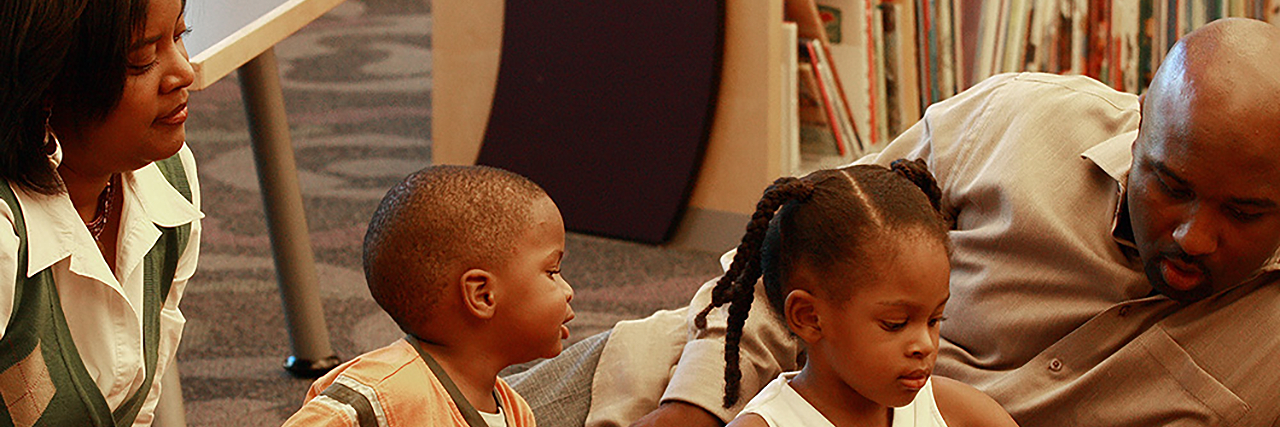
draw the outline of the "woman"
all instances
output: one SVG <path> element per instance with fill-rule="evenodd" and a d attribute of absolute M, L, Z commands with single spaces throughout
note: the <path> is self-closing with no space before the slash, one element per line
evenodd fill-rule
<path fill-rule="evenodd" d="M 200 233 L 200 198 L 193 157 L 184 142 L 187 90 L 194 77 L 182 41 L 184 0 L 6 0 L 0 11 L 0 72 L 4 87 L 0 94 L 0 205 L 0 389 L 5 406 L 0 425 L 150 425 L 159 393 L 159 379 L 172 363 L 184 321 L 177 305 L 196 266 Z"/>

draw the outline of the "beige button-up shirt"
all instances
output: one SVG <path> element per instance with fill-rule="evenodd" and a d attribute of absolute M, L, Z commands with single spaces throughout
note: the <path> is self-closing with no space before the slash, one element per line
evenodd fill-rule
<path fill-rule="evenodd" d="M 882 151 L 859 162 L 886 164 L 898 158 L 924 158 L 942 186 L 945 208 L 955 215 L 950 299 L 936 373 L 964 381 L 995 397 L 1023 426 L 1144 426 L 1161 425 L 1280 426 L 1280 292 L 1277 256 L 1242 285 L 1192 304 L 1180 304 L 1153 292 L 1137 260 L 1121 201 L 1140 115 L 1137 96 L 1114 91 L 1091 79 L 1042 74 L 999 75 L 928 109 L 924 118 Z M 679 366 L 659 366 L 664 357 L 629 360 L 618 355 L 673 347 L 654 338 L 659 325 L 640 327 L 646 320 L 618 326 L 603 352 L 596 374 L 589 425 L 623 425 L 647 411 L 637 397 L 614 393 L 617 369 L 626 369 L 629 376 L 669 378 L 661 400 L 690 401 L 730 421 L 739 408 L 721 409 L 724 316 L 712 317 L 709 331 L 696 331 L 684 315 L 685 342 L 674 354 Z M 752 395 L 780 371 L 794 369 L 795 342 L 755 303 L 741 344 L 744 395 Z M 710 281 L 687 309 L 694 314 L 706 304 Z"/>

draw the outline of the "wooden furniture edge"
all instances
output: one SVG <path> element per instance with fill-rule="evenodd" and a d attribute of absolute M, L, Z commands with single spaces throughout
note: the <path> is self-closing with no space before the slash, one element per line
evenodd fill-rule
<path fill-rule="evenodd" d="M 264 15 L 190 59 L 196 78 L 191 87 L 194 91 L 203 89 L 245 64 L 306 25 L 338 5 L 343 0 L 290 0 Z"/>

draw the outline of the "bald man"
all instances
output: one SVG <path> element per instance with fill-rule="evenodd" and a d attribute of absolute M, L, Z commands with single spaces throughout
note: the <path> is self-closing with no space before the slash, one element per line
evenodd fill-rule
<path fill-rule="evenodd" d="M 1115 91 L 1089 78 L 1029 73 L 997 76 L 930 108 L 923 119 L 878 154 L 859 162 L 885 164 L 899 158 L 924 158 L 942 186 L 944 206 L 954 215 L 952 288 L 935 373 L 967 382 L 997 399 L 1022 426 L 1280 425 L 1280 166 L 1280 29 L 1254 20 L 1229 19 L 1215 22 L 1185 36 L 1170 52 L 1144 98 Z M 591 392 L 589 425 L 681 425 L 718 425 L 732 419 L 741 407 L 721 408 L 724 316 L 714 317 L 707 332 L 676 323 L 689 318 L 660 313 L 651 319 L 615 327 L 601 353 Z M 742 340 L 743 396 L 751 396 L 781 371 L 795 370 L 797 348 L 780 324 L 753 312 Z M 688 313 L 702 309 L 712 280 L 692 301 Z"/>

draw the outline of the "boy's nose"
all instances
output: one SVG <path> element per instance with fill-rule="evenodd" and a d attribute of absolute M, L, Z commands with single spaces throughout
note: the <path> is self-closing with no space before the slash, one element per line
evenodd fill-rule
<path fill-rule="evenodd" d="M 561 282 L 564 286 L 566 295 L 566 302 L 571 302 L 574 296 L 574 291 L 571 285 L 565 280 L 561 276 Z"/>

